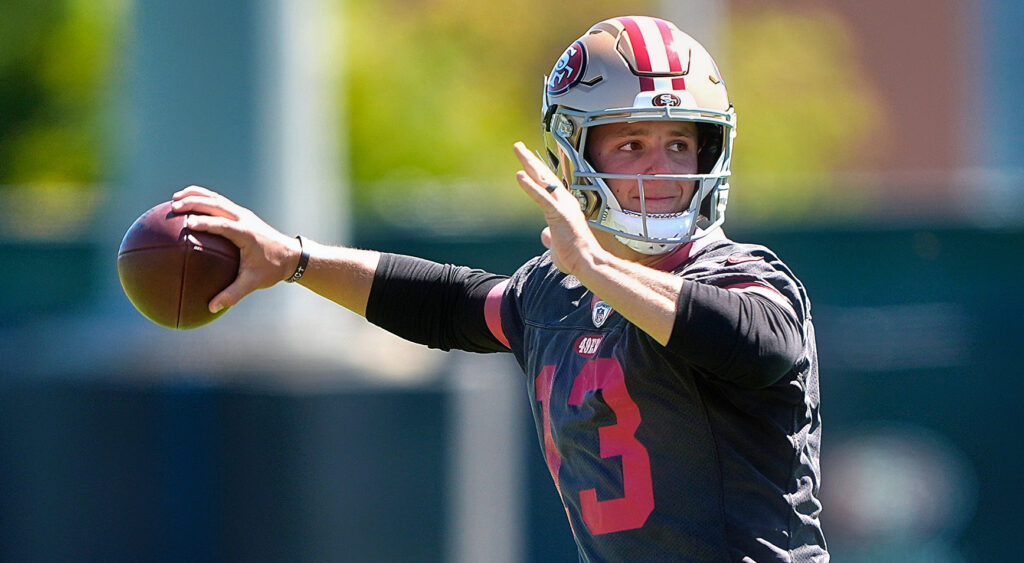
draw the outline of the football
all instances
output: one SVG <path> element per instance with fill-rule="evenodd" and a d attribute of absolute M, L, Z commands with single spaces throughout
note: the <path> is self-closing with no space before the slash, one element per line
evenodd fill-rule
<path fill-rule="evenodd" d="M 171 202 L 164 202 L 145 212 L 133 223 L 124 236 L 118 252 L 117 265 L 120 282 L 127 297 L 139 312 L 156 324 L 173 329 L 189 329 L 205 325 L 220 316 L 224 311 L 214 314 L 209 311 L 208 304 L 211 299 L 233 282 L 237 275 L 240 257 L 238 248 L 226 238 L 208 233 L 190 230 L 185 225 L 186 214 L 172 213 Z"/>

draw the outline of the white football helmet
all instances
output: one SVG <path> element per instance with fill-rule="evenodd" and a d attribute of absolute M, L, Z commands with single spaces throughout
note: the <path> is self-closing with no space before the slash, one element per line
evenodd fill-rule
<path fill-rule="evenodd" d="M 601 21 L 566 49 L 546 78 L 542 107 L 545 145 L 549 164 L 578 198 L 591 226 L 614 234 L 622 243 L 643 254 L 662 254 L 699 237 L 724 221 L 736 117 L 716 63 L 701 45 L 670 22 L 652 17 L 630 16 Z M 690 121 L 698 126 L 698 174 L 653 174 L 627 175 L 598 172 L 585 158 L 588 128 L 608 123 L 665 120 Z M 666 215 L 624 210 L 607 185 L 605 179 L 636 179 L 643 202 L 643 182 L 655 180 L 693 180 L 698 185 L 688 209 Z"/>

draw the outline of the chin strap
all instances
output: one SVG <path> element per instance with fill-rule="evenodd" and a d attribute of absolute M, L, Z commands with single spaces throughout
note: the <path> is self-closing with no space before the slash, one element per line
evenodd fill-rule
<path fill-rule="evenodd" d="M 679 246 L 681 242 L 656 242 L 660 240 L 678 240 L 688 238 L 690 233 L 693 221 L 693 212 L 689 210 L 683 212 L 666 215 L 655 216 L 647 215 L 646 224 L 647 229 L 646 240 L 638 240 L 616 234 L 617 239 L 629 248 L 641 253 L 651 255 L 667 253 Z M 644 237 L 644 218 L 642 214 L 625 210 L 607 209 L 600 222 L 604 226 L 619 232 Z"/>
<path fill-rule="evenodd" d="M 679 247 L 682 243 L 653 243 L 629 239 L 620 236 L 616 236 L 617 239 L 631 249 L 642 254 L 649 255 L 657 255 L 669 253 Z"/>

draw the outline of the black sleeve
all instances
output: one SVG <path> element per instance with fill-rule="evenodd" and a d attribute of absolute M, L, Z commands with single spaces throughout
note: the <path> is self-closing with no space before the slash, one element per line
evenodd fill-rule
<path fill-rule="evenodd" d="M 393 254 L 382 254 L 372 285 L 366 310 L 366 317 L 370 322 L 408 340 L 443 350 L 459 349 L 474 352 L 490 352 L 509 351 L 492 334 L 487 325 L 484 310 L 489 291 L 507 277 L 478 270 L 438 263 L 412 257 Z"/>
<path fill-rule="evenodd" d="M 677 304 L 677 314 L 667 348 L 716 377 L 750 387 L 765 387 L 774 383 L 791 371 L 803 356 L 803 332 L 799 322 L 792 312 L 767 298 L 756 294 L 732 291 L 707 284 L 687 281 L 683 285 Z"/>

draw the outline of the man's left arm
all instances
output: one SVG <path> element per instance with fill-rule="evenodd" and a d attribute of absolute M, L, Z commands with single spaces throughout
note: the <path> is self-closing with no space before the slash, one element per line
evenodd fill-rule
<path fill-rule="evenodd" d="M 766 283 L 753 282 L 724 287 L 694 281 L 597 251 L 581 261 L 574 275 L 587 287 L 631 322 L 674 353 L 720 378 L 755 387 L 769 386 L 790 371 L 803 355 L 803 331 L 799 318 L 789 301 Z"/>
<path fill-rule="evenodd" d="M 786 298 L 766 284 L 751 283 L 725 288 L 705 283 L 685 281 L 678 299 L 674 326 L 666 348 L 716 377 L 750 387 L 765 387 L 774 383 L 790 372 L 804 356 L 805 346 L 803 324 Z"/>
<path fill-rule="evenodd" d="M 799 321 L 792 309 L 753 291 L 732 290 L 685 280 L 677 276 L 614 255 L 602 246 L 588 224 L 575 197 L 564 188 L 549 190 L 545 186 L 557 181 L 547 167 L 520 142 L 514 149 L 525 169 L 517 173 L 517 181 L 543 211 L 547 225 L 540 236 L 558 269 L 576 277 L 585 286 L 656 341 L 698 365 L 739 380 L 754 372 L 761 374 L 747 384 L 766 385 L 784 375 L 799 358 L 802 348 L 802 332 Z M 704 333 L 700 339 L 691 336 Z"/>
<path fill-rule="evenodd" d="M 525 168 L 517 173 L 517 179 L 523 189 L 542 209 L 548 226 L 541 233 L 542 242 L 551 252 L 552 260 L 561 271 L 575 276 L 584 285 L 626 318 L 642 329 L 661 344 L 667 343 L 673 329 L 675 306 L 683 282 L 677 277 L 616 256 L 604 248 L 588 225 L 577 201 L 545 165 L 521 143 L 515 143 L 515 153 Z M 552 190 L 546 188 L 550 185 L 559 187 Z"/>

